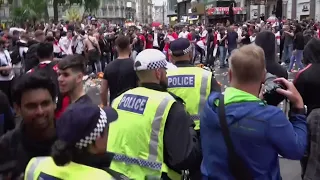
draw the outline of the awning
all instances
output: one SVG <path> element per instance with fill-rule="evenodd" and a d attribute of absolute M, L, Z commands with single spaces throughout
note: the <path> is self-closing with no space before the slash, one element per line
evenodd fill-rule
<path fill-rule="evenodd" d="M 206 9 L 206 15 L 210 16 L 213 15 L 228 15 L 229 13 L 229 7 L 213 7 L 207 6 Z M 235 15 L 238 14 L 246 14 L 246 8 L 240 7 L 234 7 L 233 10 Z"/>
<path fill-rule="evenodd" d="M 173 13 L 175 14 L 167 14 L 167 17 L 170 17 L 177 16 L 177 13 Z"/>

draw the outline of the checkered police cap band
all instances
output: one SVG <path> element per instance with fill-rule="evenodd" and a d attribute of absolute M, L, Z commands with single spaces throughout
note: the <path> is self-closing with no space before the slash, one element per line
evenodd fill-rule
<path fill-rule="evenodd" d="M 165 68 L 167 64 L 167 61 L 165 60 L 162 60 L 158 61 L 152 62 L 147 65 L 147 69 L 150 70 L 154 69 Z"/>
<path fill-rule="evenodd" d="M 169 48 L 169 53 L 170 55 L 181 56 L 186 54 L 190 52 L 191 50 L 192 52 L 192 46 L 190 45 L 189 47 L 183 50 L 173 51 L 172 52 Z"/>
<path fill-rule="evenodd" d="M 96 126 L 93 131 L 87 136 L 81 139 L 76 143 L 76 147 L 79 149 L 85 148 L 86 147 L 93 143 L 98 137 L 100 137 L 108 123 L 107 118 L 107 116 L 104 110 L 100 108 L 100 116 Z"/>
<path fill-rule="evenodd" d="M 184 55 L 188 53 L 192 50 L 192 46 L 190 45 L 189 47 L 184 50 L 183 51 Z"/>

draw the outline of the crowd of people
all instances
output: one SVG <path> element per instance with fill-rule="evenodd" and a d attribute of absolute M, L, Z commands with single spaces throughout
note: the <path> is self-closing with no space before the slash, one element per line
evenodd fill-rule
<path fill-rule="evenodd" d="M 90 23 L 67 22 L 40 24 L 35 30 L 9 29 L 1 31 L 0 51 L 0 179 L 50 180 L 55 179 L 96 179 L 175 180 L 186 179 L 197 180 L 201 179 L 220 180 L 277 180 L 282 179 L 279 164 L 279 156 L 293 160 L 301 160 L 302 179 L 316 180 L 319 176 L 318 124 L 320 101 L 316 94 L 320 87 L 320 82 L 317 77 L 318 61 L 320 57 L 320 26 L 312 20 L 301 22 L 287 20 L 282 22 L 268 23 L 261 21 L 250 21 L 240 24 L 192 25 L 180 27 L 151 27 L 147 26 L 125 27 L 104 24 L 96 19 L 91 19 Z M 101 78 L 100 97 L 102 103 L 98 106 L 84 89 L 84 80 L 88 78 Z M 228 72 L 229 86 L 222 92 L 221 84 L 216 80 L 214 72 L 216 66 Z M 287 115 L 278 106 L 283 100 L 290 102 L 290 110 Z M 288 74 L 298 71 L 293 82 L 288 81 Z"/>

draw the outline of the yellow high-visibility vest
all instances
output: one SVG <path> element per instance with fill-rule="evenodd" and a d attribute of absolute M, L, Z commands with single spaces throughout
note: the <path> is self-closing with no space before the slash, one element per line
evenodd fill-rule
<path fill-rule="evenodd" d="M 195 130 L 200 130 L 200 114 L 202 111 L 206 101 L 210 93 L 211 89 L 212 72 L 203 69 L 198 67 L 180 67 L 176 69 L 168 70 L 167 69 L 168 85 L 168 90 L 177 96 L 183 99 L 186 105 L 186 109 L 195 123 Z"/>
<path fill-rule="evenodd" d="M 155 177 L 160 179 L 162 173 L 166 173 L 173 180 L 181 180 L 181 175 L 168 168 L 168 167 L 164 162 L 164 144 L 163 140 L 164 136 L 164 130 L 168 114 L 171 107 L 175 100 L 169 93 L 152 90 L 143 87 L 139 87 L 125 92 L 113 101 L 112 106 L 118 112 L 118 120 L 110 124 L 108 136 L 107 151 L 115 153 L 110 169 L 126 175 L 129 179 L 143 180 L 147 176 Z"/>
<path fill-rule="evenodd" d="M 32 158 L 29 162 L 25 171 L 25 175 L 24 180 L 37 180 L 42 179 L 53 178 L 71 180 L 87 180 L 91 179 L 100 180 L 111 180 L 114 178 L 113 177 L 103 170 L 84 165 L 72 162 L 71 162 L 65 166 L 56 166 L 56 165 L 51 157 L 47 156 L 48 157 L 38 157 Z"/>

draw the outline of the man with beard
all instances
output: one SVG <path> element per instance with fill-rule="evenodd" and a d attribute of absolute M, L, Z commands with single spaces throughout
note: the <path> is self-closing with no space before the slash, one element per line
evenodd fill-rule
<path fill-rule="evenodd" d="M 50 154 L 51 146 L 56 139 L 54 123 L 54 113 L 56 105 L 55 102 L 55 86 L 53 82 L 37 73 L 29 73 L 22 76 L 18 81 L 13 91 L 14 105 L 17 114 L 22 118 L 22 122 L 14 130 L 7 133 L 0 138 L 0 147 L 1 151 L 0 156 L 0 175 L 6 179 L 15 179 L 23 173 L 30 159 L 39 156 L 47 156 Z"/>
<path fill-rule="evenodd" d="M 122 94 L 113 101 L 112 106 L 118 112 L 118 120 L 114 124 L 110 124 L 107 146 L 107 151 L 117 153 L 111 164 L 110 169 L 123 174 L 132 179 L 181 179 L 181 171 L 188 169 L 199 168 L 201 161 L 201 154 L 197 137 L 193 128 L 194 124 L 186 112 L 181 99 L 168 92 L 166 88 L 167 84 L 166 69 L 167 62 L 165 56 L 161 51 L 153 49 L 146 49 L 137 56 L 134 62 L 134 67 L 140 82 L 141 87 L 135 88 L 127 91 Z"/>
<path fill-rule="evenodd" d="M 58 80 L 60 92 L 62 94 L 69 96 L 71 105 L 73 103 L 92 103 L 92 101 L 90 97 L 85 93 L 83 86 L 83 77 L 85 74 L 86 67 L 85 64 L 85 59 L 83 56 L 79 55 L 68 55 L 59 62 L 58 67 Z M 66 105 L 64 102 L 63 107 Z"/>

